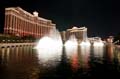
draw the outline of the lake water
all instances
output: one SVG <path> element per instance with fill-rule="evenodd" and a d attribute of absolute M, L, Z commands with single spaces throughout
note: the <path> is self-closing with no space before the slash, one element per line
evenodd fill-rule
<path fill-rule="evenodd" d="M 119 73 L 120 75 L 120 48 L 119 46 L 115 46 L 111 44 L 107 44 L 107 45 L 101 47 L 97 46 L 89 46 L 91 47 L 85 46 L 80 46 L 69 48 L 63 47 L 62 50 L 58 50 L 53 52 L 56 53 L 56 55 L 48 56 L 54 51 L 44 50 L 46 51 L 36 52 L 38 51 L 29 46 L 21 47 L 3 48 L 0 49 L 0 79 L 97 79 L 108 78 L 115 77 L 113 78 L 119 77 L 120 79 Z M 48 55 L 47 53 L 48 51 Z"/>

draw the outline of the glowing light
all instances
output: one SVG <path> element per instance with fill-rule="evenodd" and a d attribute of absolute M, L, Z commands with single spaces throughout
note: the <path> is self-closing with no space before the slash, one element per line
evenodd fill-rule
<path fill-rule="evenodd" d="M 40 61 L 40 63 L 42 63 L 46 65 L 47 63 L 47 67 L 49 65 L 53 65 L 52 63 L 54 63 L 54 66 L 55 65 L 58 65 L 56 64 L 55 63 L 59 63 L 57 62 L 60 61 L 62 52 L 62 41 L 60 35 L 57 31 L 53 31 L 55 32 L 52 32 L 48 35 L 40 39 L 37 44 L 34 48 L 37 50 L 37 54 Z"/>
<path fill-rule="evenodd" d="M 71 60 L 74 54 L 78 53 L 77 52 L 78 45 L 74 44 L 75 43 L 71 43 L 67 42 L 69 43 L 65 45 L 65 51 L 68 59 Z"/>
<path fill-rule="evenodd" d="M 34 11 L 33 14 L 35 17 L 38 17 L 38 12 Z"/>
<path fill-rule="evenodd" d="M 81 61 L 81 66 L 85 68 L 89 68 L 89 63 L 90 51 L 90 46 L 84 45 L 81 46 L 80 44 L 80 53 L 81 51 L 80 55 L 81 59 L 82 63 Z"/>
<path fill-rule="evenodd" d="M 93 43 L 94 49 L 93 50 L 95 58 L 96 57 L 102 58 L 103 56 L 104 50 L 103 52 L 104 48 L 104 43 L 101 41 L 96 41 Z"/>
<path fill-rule="evenodd" d="M 78 44 L 77 40 L 74 35 L 71 35 L 68 41 L 65 42 L 64 46 L 68 47 L 68 46 L 72 47 L 70 46 L 77 46 Z"/>
<path fill-rule="evenodd" d="M 78 45 L 77 42 L 69 40 L 65 43 L 65 45 L 63 46 L 68 47 L 74 47 Z"/>
<path fill-rule="evenodd" d="M 93 46 L 104 46 L 104 43 L 101 41 L 97 42 L 95 42 L 94 41 Z"/>
<path fill-rule="evenodd" d="M 71 65 L 73 70 L 76 71 L 79 67 L 79 63 L 77 51 L 76 53 L 72 55 Z"/>
<path fill-rule="evenodd" d="M 80 46 L 91 46 L 90 42 L 88 41 L 84 41 L 86 42 L 82 41 L 80 44 Z"/>
<path fill-rule="evenodd" d="M 39 41 L 36 47 L 34 48 L 39 49 L 48 49 L 53 46 L 53 42 L 54 43 L 52 39 L 48 37 L 44 37 L 40 40 Z"/>
<path fill-rule="evenodd" d="M 80 55 L 82 63 L 81 61 L 81 67 L 85 68 L 89 68 L 89 60 L 90 54 L 91 42 L 90 44 L 89 40 L 84 40 L 86 41 L 83 41 L 79 44 L 80 46 L 79 45 L 80 49 Z"/>
<path fill-rule="evenodd" d="M 65 42 L 64 47 L 65 45 L 65 49 L 67 56 L 67 58 L 70 59 L 71 58 L 73 54 L 77 52 L 78 43 L 76 38 L 74 38 L 76 37 L 72 35 L 69 40 Z"/>

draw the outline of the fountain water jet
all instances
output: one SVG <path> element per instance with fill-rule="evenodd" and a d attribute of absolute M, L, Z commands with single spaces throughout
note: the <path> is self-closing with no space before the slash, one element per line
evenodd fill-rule
<path fill-rule="evenodd" d="M 78 43 L 76 37 L 73 35 L 71 35 L 68 41 L 66 41 L 64 45 L 65 47 L 66 54 L 68 59 L 71 59 L 73 54 L 77 52 L 74 51 L 77 51 Z"/>
<path fill-rule="evenodd" d="M 88 40 L 86 41 L 82 41 L 80 44 L 80 46 L 89 46 L 87 47 L 91 46 L 91 44 Z"/>
<path fill-rule="evenodd" d="M 60 57 L 61 59 L 62 49 L 62 45 L 63 47 L 62 40 L 60 34 L 58 30 L 54 29 L 55 30 L 51 30 L 49 34 L 43 37 L 38 41 L 36 46 L 34 47 L 37 51 L 37 54 L 39 55 L 37 55 L 40 61 L 41 64 L 42 62 L 44 66 L 45 63 L 46 66 L 53 65 L 52 63 L 54 63 L 54 65 L 57 65 L 55 63 L 59 63 L 57 62 L 61 60 Z"/>
<path fill-rule="evenodd" d="M 99 41 L 95 41 L 93 44 L 93 46 L 94 56 L 98 58 L 103 58 L 104 53 L 103 48 L 104 50 L 104 44 L 102 40 L 97 40 Z"/>

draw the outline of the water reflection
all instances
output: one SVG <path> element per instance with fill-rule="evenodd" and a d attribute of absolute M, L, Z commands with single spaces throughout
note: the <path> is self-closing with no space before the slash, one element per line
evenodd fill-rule
<path fill-rule="evenodd" d="M 106 60 L 110 63 L 112 63 L 114 59 L 114 45 L 112 44 L 107 44 L 106 47 Z"/>
<path fill-rule="evenodd" d="M 84 46 L 79 46 L 79 45 L 78 46 L 72 46 L 72 47 L 70 47 L 70 44 L 68 48 L 67 46 L 65 47 L 65 52 L 66 52 L 67 57 L 68 61 L 70 61 L 71 62 L 71 65 L 73 70 L 76 70 L 80 68 L 89 68 L 90 48 L 92 46 L 84 45 Z M 70 47 L 70 48 L 69 47 Z"/>
<path fill-rule="evenodd" d="M 89 62 L 90 58 L 89 60 L 90 56 L 90 47 L 92 46 L 80 46 L 80 51 L 79 49 L 80 53 L 80 56 L 81 66 L 85 68 L 89 68 Z"/>
<path fill-rule="evenodd" d="M 29 46 L 12 47 L 2 48 L 0 50 L 0 79 L 56 79 L 60 78 L 65 79 L 86 79 L 93 78 L 97 79 L 100 77 L 104 78 L 102 77 L 107 76 L 107 77 L 111 76 L 115 76 L 113 74 L 114 72 L 118 74 L 119 73 L 120 69 L 120 46 L 116 46 L 112 44 L 106 44 L 106 46 L 91 46 L 86 45 L 80 46 L 82 45 L 77 45 L 70 47 L 70 44 L 67 48 L 67 45 L 60 49 L 54 49 L 54 51 L 42 50 L 40 50 L 39 54 L 33 47 Z M 43 53 L 46 55 L 51 52 L 55 54 L 56 55 L 51 56 L 52 59 L 48 60 L 45 62 L 43 62 Z M 92 54 L 94 59 L 92 60 L 91 56 Z M 107 61 L 108 62 L 104 62 L 103 59 Z M 108 75 L 104 73 L 108 73 L 110 75 Z M 56 58 L 52 58 L 52 57 L 54 57 Z M 100 62 L 101 60 L 102 62 L 102 63 Z M 120 77 L 118 75 L 116 76 Z M 96 60 L 97 59 L 99 60 Z"/>
<path fill-rule="evenodd" d="M 104 45 L 93 45 L 93 53 L 94 57 L 99 58 L 103 58 L 104 54 Z"/>
<path fill-rule="evenodd" d="M 68 62 L 71 63 L 72 68 L 76 70 L 78 67 L 78 47 L 76 46 L 68 45 L 70 46 L 65 46 L 65 51 Z"/>
<path fill-rule="evenodd" d="M 114 58 L 115 62 L 118 62 L 116 63 L 120 64 L 120 46 L 115 46 L 114 54 Z"/>
<path fill-rule="evenodd" d="M 38 68 L 37 66 L 36 59 L 33 58 L 33 55 L 36 55 L 31 53 L 34 53 L 30 50 L 33 50 L 32 47 L 27 46 L 25 47 L 13 47 L 1 48 L 0 51 L 1 51 L 0 54 L 0 62 L 1 60 L 0 65 L 0 69 L 2 68 L 1 72 L 0 73 L 3 73 L 1 74 L 0 75 L 0 79 L 30 79 L 30 78 L 32 79 L 33 75 L 35 79 L 36 78 L 37 78 L 38 75 L 37 75 L 39 71 L 38 71 L 37 67 Z M 29 49 L 30 51 L 27 50 Z M 36 73 L 36 77 L 35 75 Z"/>

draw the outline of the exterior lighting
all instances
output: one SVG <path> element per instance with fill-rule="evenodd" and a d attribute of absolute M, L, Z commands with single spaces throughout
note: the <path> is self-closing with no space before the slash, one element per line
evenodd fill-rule
<path fill-rule="evenodd" d="M 34 11 L 33 14 L 35 17 L 39 17 L 38 16 L 39 13 L 36 11 Z"/>

